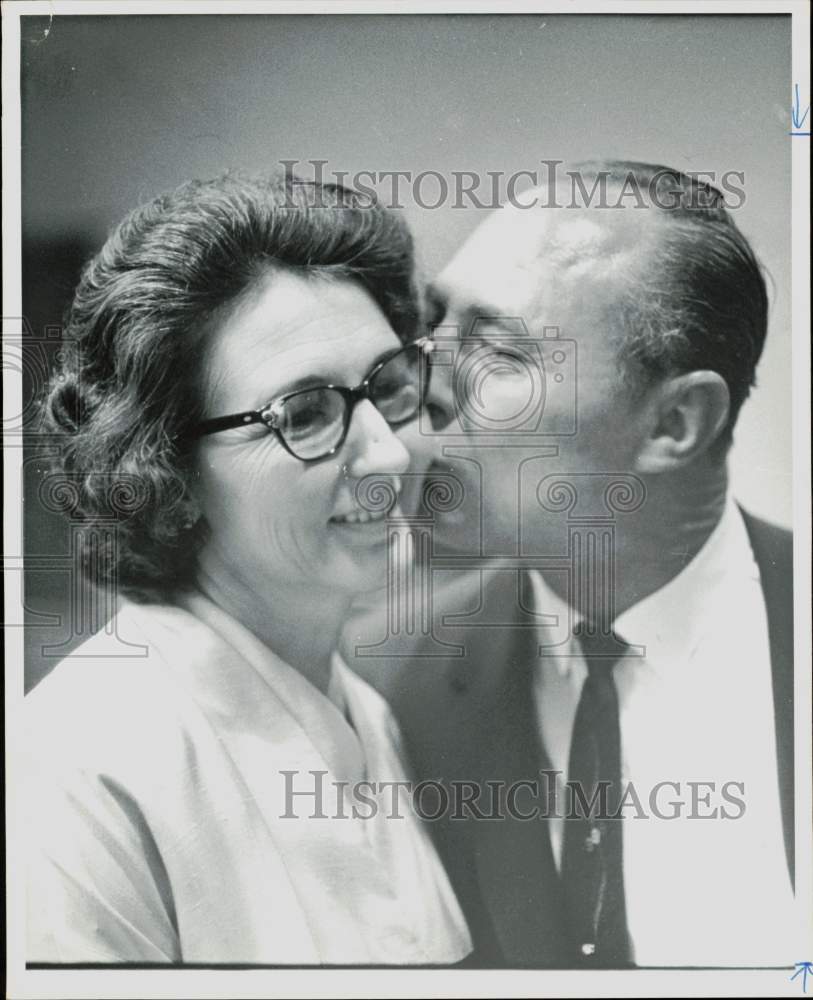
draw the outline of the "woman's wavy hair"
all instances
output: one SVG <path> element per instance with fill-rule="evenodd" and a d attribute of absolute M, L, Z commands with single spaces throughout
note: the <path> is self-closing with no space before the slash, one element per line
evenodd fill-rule
<path fill-rule="evenodd" d="M 358 283 L 373 296 L 402 342 L 415 337 L 419 319 L 412 238 L 402 219 L 354 191 L 335 185 L 321 185 L 279 175 L 256 179 L 230 173 L 215 179 L 188 183 L 130 212 L 84 269 L 67 315 L 65 336 L 77 346 L 54 373 L 44 403 L 46 426 L 61 441 L 55 472 L 72 495 L 74 516 L 83 527 L 79 533 L 84 573 L 96 584 L 111 583 L 133 599 L 162 600 L 189 581 L 205 527 L 190 518 L 189 484 L 194 473 L 189 432 L 202 417 L 200 388 L 206 321 L 270 269 L 294 269 L 301 274 L 325 273 Z M 115 531 L 97 530 L 114 518 Z"/>

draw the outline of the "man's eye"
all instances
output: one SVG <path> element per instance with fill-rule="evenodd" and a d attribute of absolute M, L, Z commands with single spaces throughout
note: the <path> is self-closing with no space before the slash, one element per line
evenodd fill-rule
<path fill-rule="evenodd" d="M 514 366 L 523 366 L 527 365 L 528 361 L 527 357 L 520 352 L 515 350 L 508 346 L 500 344 L 489 345 L 488 356 L 493 359 L 510 363 Z"/>

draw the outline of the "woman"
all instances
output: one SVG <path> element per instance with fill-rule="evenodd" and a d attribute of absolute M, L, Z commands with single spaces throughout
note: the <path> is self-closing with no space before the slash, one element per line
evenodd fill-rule
<path fill-rule="evenodd" d="M 288 181 L 227 178 L 185 186 L 131 213 L 84 272 L 69 315 L 67 335 L 77 340 L 79 362 L 55 375 L 47 405 L 51 428 L 63 442 L 60 465 L 83 516 L 86 564 L 92 577 L 125 594 L 114 632 L 144 652 L 136 657 L 106 656 L 98 634 L 54 670 L 27 699 L 31 844 L 29 962 L 453 963 L 471 948 L 463 917 L 426 833 L 405 800 L 362 810 L 342 798 L 342 789 L 404 780 L 397 731 L 384 701 L 337 658 L 334 648 L 353 596 L 379 586 L 386 566 L 386 511 L 371 512 L 363 505 L 366 476 L 384 476 L 397 499 L 425 387 L 424 345 L 418 341 L 411 240 L 400 220 L 343 189 Z M 130 486 L 110 544 L 102 545 L 112 482 Z"/>

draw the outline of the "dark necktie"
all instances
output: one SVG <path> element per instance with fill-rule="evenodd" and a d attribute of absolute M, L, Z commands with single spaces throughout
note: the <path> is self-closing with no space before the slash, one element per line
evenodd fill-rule
<path fill-rule="evenodd" d="M 613 676 L 614 666 L 629 647 L 612 633 L 604 634 L 583 622 L 576 631 L 588 670 L 576 713 L 570 750 L 563 851 L 561 869 L 570 938 L 577 967 L 622 967 L 631 965 L 623 883 L 622 818 L 613 819 L 621 800 L 620 743 L 618 698 Z M 582 792 L 583 799 L 573 792 L 574 787 Z"/>

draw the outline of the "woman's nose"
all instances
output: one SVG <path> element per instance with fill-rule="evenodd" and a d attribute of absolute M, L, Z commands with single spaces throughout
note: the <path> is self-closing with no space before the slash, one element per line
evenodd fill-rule
<path fill-rule="evenodd" d="M 355 478 L 376 473 L 388 473 L 399 474 L 406 471 L 410 464 L 410 453 L 378 410 L 368 399 L 362 399 L 355 408 L 345 446 L 349 453 L 350 457 L 347 463 L 349 473 Z"/>

